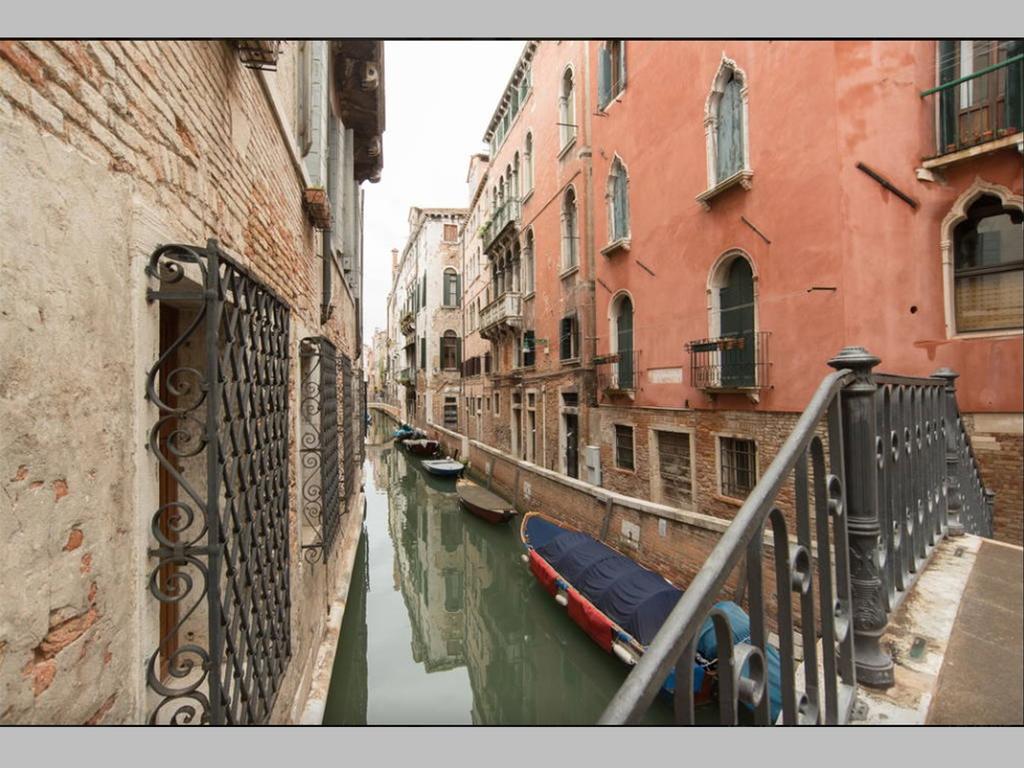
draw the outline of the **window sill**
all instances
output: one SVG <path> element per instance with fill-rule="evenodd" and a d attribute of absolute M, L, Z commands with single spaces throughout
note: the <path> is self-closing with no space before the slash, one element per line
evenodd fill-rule
<path fill-rule="evenodd" d="M 696 199 L 707 211 L 711 209 L 710 201 L 724 192 L 736 186 L 740 186 L 745 190 L 751 189 L 751 182 L 753 175 L 753 171 L 749 169 L 744 169 L 734 174 L 697 196 Z"/>
<path fill-rule="evenodd" d="M 576 136 L 574 135 L 561 149 L 558 154 L 557 157 L 558 160 L 563 160 L 568 153 L 571 148 L 576 144 Z"/>
<path fill-rule="evenodd" d="M 604 104 L 599 106 L 599 110 L 603 113 L 606 113 L 609 107 L 616 103 L 622 102 L 620 101 L 625 89 L 624 87 L 609 97 L 608 101 Z"/>
<path fill-rule="evenodd" d="M 631 247 L 631 237 L 623 237 L 613 241 L 601 249 L 601 253 L 606 256 L 611 256 L 620 251 L 624 253 L 630 251 Z"/>
<path fill-rule="evenodd" d="M 580 365 L 580 359 L 577 355 L 577 357 L 568 358 L 559 360 L 559 363 L 564 366 L 571 366 L 575 367 Z"/>
<path fill-rule="evenodd" d="M 1017 133 L 992 140 L 964 149 L 936 156 L 922 161 L 922 167 L 929 170 L 940 168 L 965 160 L 1012 146 L 1017 145 L 1019 152 L 1024 144 L 1024 132 Z"/>
<path fill-rule="evenodd" d="M 526 192 L 520 200 L 520 206 L 525 205 L 528 200 L 533 196 L 534 190 L 532 187 L 530 190 Z"/>
<path fill-rule="evenodd" d="M 559 278 L 564 279 L 578 272 L 579 270 L 579 266 L 580 265 L 576 264 L 565 269 L 559 273 Z"/>
<path fill-rule="evenodd" d="M 535 291 L 532 290 L 522 296 L 522 301 L 527 301 L 532 300 L 535 296 Z"/>
<path fill-rule="evenodd" d="M 744 504 L 745 500 L 738 499 L 724 495 L 721 493 L 714 493 L 713 498 L 717 501 L 739 508 Z"/>
<path fill-rule="evenodd" d="M 637 473 L 635 468 L 631 469 L 617 466 L 609 467 L 609 471 L 613 471 L 620 474 L 624 475 L 635 476 Z"/>
<path fill-rule="evenodd" d="M 948 337 L 951 340 L 965 340 L 963 341 L 975 340 L 1009 338 L 1024 335 L 1024 328 L 1019 328 L 1015 329 L 989 330 L 962 332 L 954 333 Z"/>

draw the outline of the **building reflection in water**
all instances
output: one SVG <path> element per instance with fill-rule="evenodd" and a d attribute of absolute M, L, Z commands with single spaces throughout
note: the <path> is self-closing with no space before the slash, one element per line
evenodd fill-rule
<path fill-rule="evenodd" d="M 400 589 L 409 627 L 411 660 L 427 675 L 378 676 L 383 685 L 415 687 L 436 673 L 466 667 L 473 702 L 466 719 L 476 724 L 593 724 L 624 679 L 627 670 L 595 645 L 535 582 L 522 562 L 517 521 L 509 526 L 493 526 L 460 510 L 452 481 L 429 476 L 418 462 L 390 443 L 369 450 L 370 473 L 378 493 L 387 489 L 387 529 L 392 544 L 393 564 L 389 569 L 396 589 Z M 367 628 L 365 599 L 371 555 L 364 536 L 357 558 L 357 569 L 363 576 L 352 581 L 332 687 L 346 692 L 346 706 L 331 710 L 327 722 L 366 723 L 367 699 L 374 700 L 376 691 L 367 688 L 367 638 L 374 644 L 375 624 Z M 384 443 L 391 428 L 376 416 L 372 441 Z M 669 707 L 653 707 L 649 722 L 669 722 Z M 377 692 L 382 700 L 415 692 L 403 691 Z M 430 712 L 424 712 L 421 721 L 437 722 Z"/>

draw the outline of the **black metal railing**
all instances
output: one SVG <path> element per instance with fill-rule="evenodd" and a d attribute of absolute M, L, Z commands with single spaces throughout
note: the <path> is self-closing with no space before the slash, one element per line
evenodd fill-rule
<path fill-rule="evenodd" d="M 342 355 L 339 360 L 339 365 L 342 381 L 342 396 L 341 400 L 342 408 L 341 422 L 343 439 L 343 486 L 346 501 L 351 500 L 355 493 L 356 459 L 356 451 L 355 430 L 353 426 L 353 422 L 355 415 L 355 399 L 351 359 L 346 355 Z"/>
<path fill-rule="evenodd" d="M 693 668 L 698 634 L 710 616 L 719 642 L 716 675 L 721 722 L 736 723 L 739 703 L 752 709 L 755 723 L 771 722 L 766 670 L 767 632 L 773 626 L 778 638 L 781 723 L 832 724 L 849 720 L 857 684 L 886 688 L 894 684 L 893 661 L 880 644 L 890 615 L 947 532 L 956 533 L 952 521 L 959 513 L 957 485 L 965 472 L 973 481 L 978 465 L 965 462 L 952 383 L 957 375 L 944 370 L 925 380 L 872 373 L 879 360 L 861 348 L 848 347 L 828 363 L 837 370 L 824 379 L 789 437 L 602 716 L 606 724 L 638 721 L 671 672 L 675 671 L 674 713 L 679 724 L 694 723 Z M 727 614 L 714 608 L 733 588 L 736 602 L 744 603 L 750 618 L 750 638 L 735 645 Z M 978 481 L 971 493 L 974 506 L 991 502 Z M 794 638 L 796 631 L 802 640 L 803 662 L 798 672 Z M 762 581 L 766 573 L 775 584 L 766 601 Z M 770 554 L 765 553 L 765 528 L 771 528 Z"/>
<path fill-rule="evenodd" d="M 704 339 L 688 342 L 686 347 L 690 357 L 690 372 L 692 385 L 699 389 L 711 391 L 720 390 L 758 390 L 768 386 L 770 366 L 768 342 L 770 331 L 751 331 L 712 339 Z"/>
<path fill-rule="evenodd" d="M 321 337 L 309 337 L 300 342 L 300 355 L 304 363 L 300 411 L 302 418 L 302 432 L 300 440 L 300 463 L 302 470 L 301 501 L 303 515 L 311 535 L 301 545 L 305 559 L 309 562 L 327 561 L 340 526 L 341 514 L 341 480 L 339 456 L 339 424 L 337 378 L 338 361 L 335 347 L 328 339 Z"/>
<path fill-rule="evenodd" d="M 634 350 L 628 353 L 616 353 L 599 358 L 594 361 L 597 373 L 598 388 L 603 391 L 612 393 L 636 389 L 639 373 L 639 363 L 640 351 Z"/>
<path fill-rule="evenodd" d="M 149 722 L 183 724 L 266 723 L 291 655 L 289 561 L 289 307 L 225 253 L 213 239 L 204 247 L 166 244 L 151 254 L 145 272 L 158 287 L 147 290 L 147 300 L 181 313 L 184 329 L 171 334 L 148 373 L 146 397 L 160 411 L 150 431 L 149 448 L 161 468 L 161 500 L 152 517 L 151 531 L 157 545 L 148 552 L 158 560 L 150 575 L 149 590 L 161 606 L 161 637 L 147 664 L 147 684 L 156 697 Z"/>

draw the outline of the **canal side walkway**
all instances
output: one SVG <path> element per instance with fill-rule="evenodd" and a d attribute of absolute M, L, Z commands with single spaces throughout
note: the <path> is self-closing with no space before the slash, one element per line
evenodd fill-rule
<path fill-rule="evenodd" d="M 1022 548 L 968 535 L 943 540 L 923 572 L 891 618 L 882 645 L 894 656 L 896 685 L 883 692 L 860 686 L 854 722 L 869 724 L 933 724 L 937 725 L 1000 724 L 1024 724 L 1024 552 Z"/>

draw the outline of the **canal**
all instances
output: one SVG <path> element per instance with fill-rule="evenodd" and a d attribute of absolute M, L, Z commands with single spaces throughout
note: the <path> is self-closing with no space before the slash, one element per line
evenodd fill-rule
<path fill-rule="evenodd" d="M 461 510 L 451 481 L 427 475 L 417 460 L 387 441 L 394 424 L 375 412 L 364 471 L 367 506 L 323 723 L 328 724 L 593 724 L 625 678 L 628 668 L 596 646 L 536 582 L 523 562 L 517 520 L 505 526 L 494 526 Z M 658 700 L 647 717 L 647 723 L 670 722 L 671 706 Z"/>

